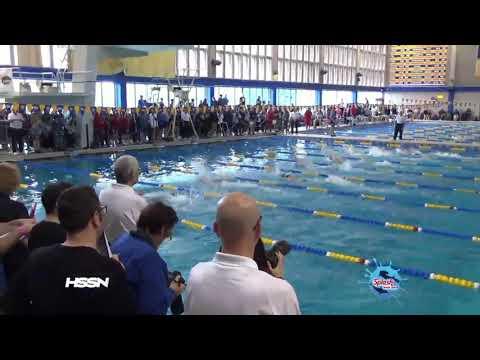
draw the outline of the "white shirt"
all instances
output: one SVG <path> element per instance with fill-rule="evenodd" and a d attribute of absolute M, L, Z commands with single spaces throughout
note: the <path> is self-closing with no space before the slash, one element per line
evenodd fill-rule
<path fill-rule="evenodd" d="M 141 212 L 148 204 L 146 200 L 135 192 L 133 188 L 127 185 L 119 184 L 114 183 L 110 188 L 102 190 L 99 197 L 101 204 L 107 206 L 106 225 L 105 232 L 106 238 L 109 242 L 113 242 L 122 234 L 136 229 L 136 224 L 139 218 Z"/>
<path fill-rule="evenodd" d="M 200 263 L 193 267 L 190 274 L 186 291 L 185 314 L 192 315 L 299 315 L 300 311 L 297 297 L 293 288 L 287 281 L 280 279 L 260 270 L 253 259 L 246 257 L 217 252 L 212 261 Z"/>
<path fill-rule="evenodd" d="M 186 112 L 182 112 L 181 115 L 181 120 L 185 122 L 190 122 L 190 114 Z"/>
<path fill-rule="evenodd" d="M 9 127 L 10 125 L 10 128 L 18 129 L 22 129 L 23 127 L 24 116 L 20 113 L 16 113 L 12 112 L 8 114 L 8 120 L 11 121 Z"/>
<path fill-rule="evenodd" d="M 399 124 L 404 124 L 405 122 L 405 117 L 400 115 L 401 114 L 397 114 L 396 118 L 395 119 L 396 123 Z"/>
<path fill-rule="evenodd" d="M 149 114 L 149 125 L 153 128 L 159 127 L 158 126 L 158 125 L 156 117 L 154 114 Z"/>

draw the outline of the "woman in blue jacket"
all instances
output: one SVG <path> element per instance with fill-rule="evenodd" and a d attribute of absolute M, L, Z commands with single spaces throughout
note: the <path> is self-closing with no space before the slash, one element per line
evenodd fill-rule
<path fill-rule="evenodd" d="M 137 314 L 160 315 L 166 315 L 169 307 L 175 302 L 181 299 L 181 293 L 185 290 L 185 285 L 178 273 L 173 280 L 169 275 L 167 265 L 157 251 L 159 247 L 165 239 L 170 238 L 173 229 L 178 220 L 175 210 L 158 201 L 147 206 L 141 213 L 137 225 L 137 230 L 126 233 L 119 237 L 112 247 L 112 252 L 119 255 L 121 261 L 125 267 L 127 274 L 127 279 L 135 295 Z"/>

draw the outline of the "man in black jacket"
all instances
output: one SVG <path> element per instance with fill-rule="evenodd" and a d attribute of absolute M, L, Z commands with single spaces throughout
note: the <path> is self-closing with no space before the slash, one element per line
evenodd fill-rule
<path fill-rule="evenodd" d="M 101 205 L 93 188 L 84 186 L 71 188 L 62 193 L 58 201 L 58 216 L 61 224 L 68 234 L 65 243 L 38 249 L 34 251 L 17 276 L 7 294 L 7 313 L 17 315 L 127 315 L 134 314 L 135 310 L 132 294 L 128 285 L 125 272 L 117 257 L 114 259 L 101 255 L 97 249 L 97 242 L 102 233 L 106 208 Z"/>

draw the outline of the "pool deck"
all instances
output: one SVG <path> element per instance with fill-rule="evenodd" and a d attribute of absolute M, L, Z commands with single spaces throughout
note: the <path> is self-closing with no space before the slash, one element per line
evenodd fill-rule
<path fill-rule="evenodd" d="M 63 158 L 81 155 L 88 155 L 121 153 L 127 151 L 132 151 L 157 149 L 158 150 L 169 147 L 202 144 L 269 138 L 273 136 L 284 136 L 293 137 L 301 139 L 315 140 L 329 144 L 337 145 L 346 144 L 370 146 L 377 146 L 393 148 L 418 148 L 421 150 L 430 150 L 451 151 L 478 155 L 480 152 L 480 145 L 476 144 L 455 142 L 419 140 L 404 140 L 382 139 L 370 136 L 337 136 L 333 137 L 327 134 L 309 133 L 313 130 L 306 131 L 304 127 L 300 127 L 299 134 L 260 134 L 253 136 L 239 136 L 219 137 L 194 140 L 180 140 L 169 142 L 163 142 L 155 144 L 142 144 L 93 149 L 76 150 L 60 152 L 15 154 L 0 151 L 0 161 L 18 162 L 23 161 L 41 160 Z M 360 124 L 356 127 L 368 127 L 387 123 L 384 121 L 379 121 Z M 351 125 L 340 124 L 336 126 L 336 130 L 342 129 L 343 130 L 351 128 Z M 321 126 L 312 131 L 328 131 L 329 126 Z M 452 123 L 449 121 L 442 121 L 442 123 Z"/>
<path fill-rule="evenodd" d="M 262 135 L 250 136 L 219 137 L 204 139 L 200 139 L 193 141 L 189 139 L 187 140 L 180 140 L 169 142 L 163 142 L 155 144 L 147 144 L 127 145 L 114 147 L 91 149 L 78 150 L 59 152 L 38 153 L 18 154 L 5 153 L 0 152 L 0 161 L 18 162 L 22 161 L 41 160 L 63 158 L 81 155 L 109 154 L 116 153 L 121 153 L 126 151 L 145 150 L 157 149 L 158 150 L 169 147 L 182 146 L 187 145 L 206 144 L 224 142 L 246 140 L 268 138 L 276 135 Z"/>

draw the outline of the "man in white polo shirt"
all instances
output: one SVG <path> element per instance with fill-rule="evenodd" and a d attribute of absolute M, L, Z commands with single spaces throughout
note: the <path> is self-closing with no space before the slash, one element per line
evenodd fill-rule
<path fill-rule="evenodd" d="M 253 259 L 255 247 L 261 235 L 261 216 L 254 199 L 244 193 L 230 193 L 219 201 L 214 229 L 222 243 L 222 252 L 217 252 L 212 261 L 197 264 L 191 271 L 186 291 L 185 314 L 194 315 L 299 315 L 300 311 L 297 296 L 292 286 L 286 281 L 259 270 L 257 264 Z"/>
<path fill-rule="evenodd" d="M 99 197 L 102 205 L 107 206 L 106 225 L 105 232 L 106 240 L 112 243 L 121 235 L 132 230 L 136 230 L 136 224 L 142 210 L 148 205 L 146 200 L 135 192 L 133 187 L 138 181 L 140 171 L 138 162 L 135 157 L 129 155 L 125 155 L 118 158 L 114 165 L 114 170 L 116 179 L 116 183 L 110 187 L 101 191 Z"/>
<path fill-rule="evenodd" d="M 8 114 L 9 128 L 9 132 L 12 140 L 11 143 L 11 149 L 14 154 L 18 152 L 22 153 L 24 149 L 24 138 L 25 132 L 23 128 L 25 119 L 22 113 L 18 112 L 17 108 L 15 106 L 12 111 Z"/>

